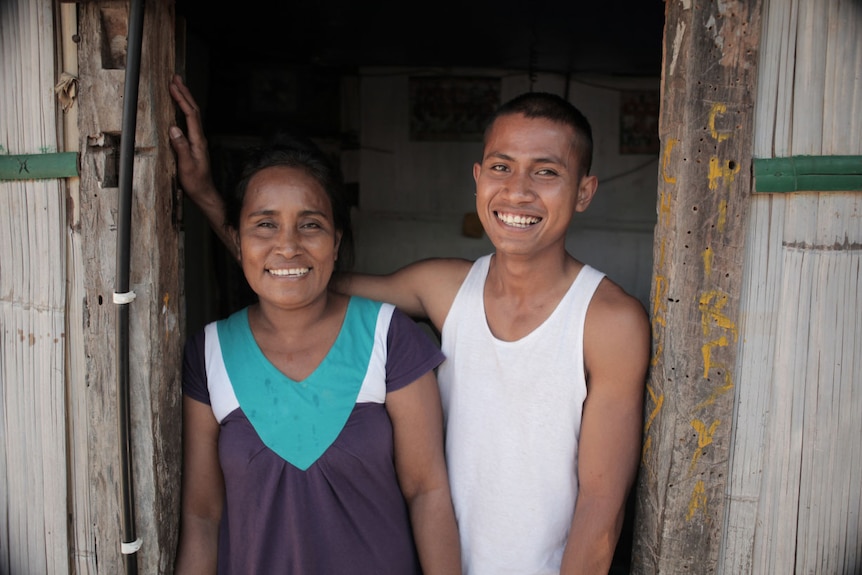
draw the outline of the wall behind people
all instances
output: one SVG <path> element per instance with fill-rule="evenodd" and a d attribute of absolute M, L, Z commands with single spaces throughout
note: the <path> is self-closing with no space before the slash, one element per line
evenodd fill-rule
<path fill-rule="evenodd" d="M 357 100 L 358 119 L 354 119 L 359 135 L 358 149 L 340 151 L 346 179 L 358 184 L 358 205 L 354 213 L 358 271 L 386 273 L 417 259 L 436 256 L 457 256 L 473 259 L 493 250 L 486 236 L 473 237 L 470 216 L 465 230 L 465 216 L 475 210 L 472 165 L 482 154 L 481 141 L 460 141 L 458 134 L 427 141 L 410 135 L 410 78 L 435 78 L 433 70 L 362 69 L 357 90 L 349 91 Z M 509 73 L 486 70 L 448 70 L 440 78 L 442 83 L 451 78 L 499 77 L 501 102 L 527 90 L 547 91 L 567 96 L 591 121 L 594 139 L 593 173 L 599 177 L 599 192 L 587 211 L 576 215 L 568 234 L 567 247 L 574 256 L 602 270 L 647 306 L 651 284 L 653 231 L 656 221 L 656 197 L 658 170 L 658 152 L 641 150 L 621 133 L 624 114 L 635 118 L 657 133 L 650 110 L 623 110 L 624 102 L 637 101 L 639 95 L 655 92 L 656 103 L 659 78 L 575 77 L 568 79 L 558 74 Z"/>
<path fill-rule="evenodd" d="M 295 127 L 295 117 L 309 123 L 298 127 L 341 162 L 346 180 L 356 196 L 354 219 L 357 272 L 386 273 L 418 259 L 436 256 L 476 258 L 493 250 L 476 220 L 469 218 L 475 209 L 472 166 L 482 153 L 481 139 L 445 134 L 423 139 L 411 134 L 411 79 L 420 78 L 433 86 L 456 79 L 489 78 L 499 81 L 499 103 L 530 89 L 564 94 L 588 116 L 594 130 L 594 156 L 592 172 L 600 178 L 599 192 L 586 212 L 575 215 L 566 244 L 571 254 L 601 270 L 648 306 L 651 281 L 653 232 L 656 221 L 658 154 L 622 152 L 623 101 L 635 93 L 657 93 L 659 78 L 631 78 L 552 74 L 489 69 L 411 69 L 365 68 L 334 81 L 328 73 L 325 89 L 319 79 L 304 81 L 299 73 L 297 84 L 305 85 L 295 103 L 282 97 L 283 91 L 260 92 L 254 78 L 294 77 L 289 72 L 230 67 L 210 68 L 193 43 L 189 49 L 194 66 L 188 66 L 189 83 L 204 110 L 205 126 L 213 152 L 213 173 L 223 191 L 233 185 L 231 175 L 240 151 L 259 142 L 272 130 Z M 186 242 L 186 292 L 197 294 L 187 301 L 188 330 L 237 310 L 249 297 L 237 265 L 212 236 L 204 240 L 206 223 L 190 205 L 185 216 Z M 305 113 L 308 100 L 326 112 Z M 295 104 L 292 117 L 285 117 L 284 110 Z M 652 126 L 653 137 L 657 139 L 657 126 Z M 313 97 L 325 90 L 327 97 Z M 635 117 L 652 118 L 636 112 Z M 312 120 L 325 116 L 326 122 Z"/>

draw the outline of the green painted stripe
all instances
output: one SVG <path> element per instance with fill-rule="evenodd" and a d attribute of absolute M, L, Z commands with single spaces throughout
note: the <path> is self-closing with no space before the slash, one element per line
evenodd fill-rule
<path fill-rule="evenodd" d="M 782 158 L 754 159 L 754 191 L 760 193 L 775 193 L 805 191 L 862 191 L 862 156 L 796 156 Z"/>
<path fill-rule="evenodd" d="M 12 155 L 0 155 L 0 180 L 28 180 L 65 178 L 78 176 L 78 154 L 74 152 L 57 153 Z"/>

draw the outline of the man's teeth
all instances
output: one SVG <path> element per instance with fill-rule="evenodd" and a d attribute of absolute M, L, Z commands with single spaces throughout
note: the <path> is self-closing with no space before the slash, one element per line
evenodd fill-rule
<path fill-rule="evenodd" d="M 309 272 L 310 268 L 305 267 L 301 268 L 277 269 L 271 269 L 267 271 L 273 275 L 283 277 L 296 277 L 305 275 Z"/>
<path fill-rule="evenodd" d="M 499 220 L 508 225 L 520 227 L 525 227 L 539 222 L 540 218 L 536 217 L 497 213 L 497 216 Z"/>

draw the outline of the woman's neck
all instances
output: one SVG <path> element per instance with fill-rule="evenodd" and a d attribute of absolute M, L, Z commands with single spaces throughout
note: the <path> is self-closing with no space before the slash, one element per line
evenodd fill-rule
<path fill-rule="evenodd" d="M 263 302 L 249 308 L 249 324 L 256 343 L 268 360 L 283 373 L 296 381 L 301 381 L 314 371 L 328 353 L 338 336 L 345 317 L 349 298 L 340 294 L 330 293 L 325 297 L 311 305 L 296 309 L 286 309 Z"/>

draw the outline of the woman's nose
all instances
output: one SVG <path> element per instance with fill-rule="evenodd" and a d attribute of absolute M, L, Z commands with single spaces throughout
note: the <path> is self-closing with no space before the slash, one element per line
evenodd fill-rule
<path fill-rule="evenodd" d="M 292 254 L 297 252 L 300 246 L 298 234 L 295 229 L 288 227 L 284 227 L 276 236 L 276 248 L 280 253 Z"/>

